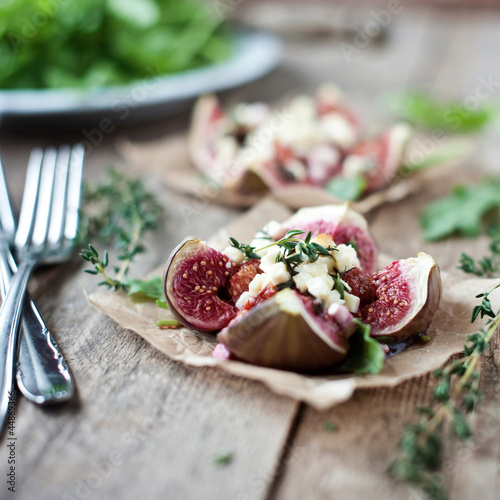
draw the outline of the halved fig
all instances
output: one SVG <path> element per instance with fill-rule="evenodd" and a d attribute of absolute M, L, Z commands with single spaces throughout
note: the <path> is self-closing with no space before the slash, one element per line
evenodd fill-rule
<path fill-rule="evenodd" d="M 231 276 L 228 288 L 229 296 L 234 304 L 242 294 L 249 289 L 249 285 L 250 283 L 256 275 L 262 272 L 259 267 L 260 265 L 260 260 L 256 259 L 250 259 L 240 265 L 236 273 Z"/>
<path fill-rule="evenodd" d="M 359 143 L 355 148 L 351 150 L 344 160 L 342 174 L 348 177 L 354 175 L 362 175 L 366 180 L 366 186 L 364 194 L 368 194 L 385 186 L 393 179 L 402 163 L 404 152 L 410 137 L 411 129 L 407 124 L 399 123 L 390 129 L 378 138 Z"/>
<path fill-rule="evenodd" d="M 313 237 L 325 233 L 330 234 L 336 244 L 355 244 L 361 266 L 364 271 L 371 273 L 375 270 L 377 258 L 377 249 L 374 241 L 368 230 L 368 225 L 364 217 L 352 209 L 349 204 L 345 203 L 341 205 L 327 205 L 300 209 L 295 214 L 282 224 L 282 233 L 275 236 L 276 240 L 284 236 L 288 230 L 297 229 L 305 231 L 303 238 L 310 230 Z"/>
<path fill-rule="evenodd" d="M 218 341 L 225 345 L 238 359 L 257 365 L 295 371 L 315 371 L 330 367 L 344 358 L 348 351 L 348 339 L 356 327 L 353 318 L 343 305 L 336 319 L 325 312 L 317 315 L 311 297 L 306 297 L 291 289 L 287 288 L 279 292 L 235 318 L 229 325 L 218 334 Z"/>
<path fill-rule="evenodd" d="M 361 308 L 359 315 L 362 322 L 371 325 L 371 337 L 389 336 L 404 340 L 422 333 L 427 329 L 439 304 L 441 293 L 441 282 L 439 270 L 435 261 L 429 254 L 419 253 L 418 257 L 405 259 L 394 262 L 384 269 L 374 274 L 371 281 L 377 299 Z"/>
<path fill-rule="evenodd" d="M 194 238 L 187 238 L 172 253 L 167 264 L 164 279 L 164 288 L 166 301 L 173 315 L 184 325 L 195 330 L 207 332 L 217 331 L 226 326 L 237 313 L 236 307 L 232 304 L 227 295 L 227 288 L 231 277 L 237 269 L 237 265 L 221 253 L 210 247 L 204 242 Z"/>
<path fill-rule="evenodd" d="M 188 140 L 188 147 L 191 159 L 196 168 L 207 175 L 211 172 L 215 154 L 214 147 L 214 143 L 219 137 L 223 135 L 224 131 L 228 126 L 228 119 L 224 110 L 215 95 L 203 95 L 197 102 L 194 107 L 191 127 Z"/>

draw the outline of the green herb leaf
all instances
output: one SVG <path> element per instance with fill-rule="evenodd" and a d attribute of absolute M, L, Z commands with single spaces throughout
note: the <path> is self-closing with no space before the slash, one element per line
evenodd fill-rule
<path fill-rule="evenodd" d="M 437 102 L 426 95 L 422 93 L 413 92 L 393 94 L 387 101 L 390 108 L 400 118 L 422 128 L 433 129 L 441 129 L 447 132 L 454 133 L 464 133 L 477 132 L 483 129 L 486 125 L 490 123 L 497 114 L 496 108 L 489 106 L 481 106 L 474 110 L 467 109 L 462 101 L 458 101 L 446 103 Z"/>
<path fill-rule="evenodd" d="M 337 431 L 337 427 L 333 421 L 329 420 L 326 422 L 325 423 L 325 429 L 329 432 L 333 433 L 333 432 Z"/>
<path fill-rule="evenodd" d="M 223 453 L 215 456 L 213 460 L 213 463 L 217 466 L 225 466 L 229 464 L 233 461 L 233 453 L 229 452 L 225 453 Z"/>
<path fill-rule="evenodd" d="M 358 326 L 355 332 L 349 339 L 349 351 L 347 356 L 340 366 L 341 370 L 353 372 L 360 375 L 367 374 L 378 374 L 383 368 L 385 357 L 384 352 L 380 344 L 374 339 L 370 337 L 370 326 L 362 323 L 359 319 L 354 319 Z"/>
<path fill-rule="evenodd" d="M 430 153 L 415 160 L 406 159 L 405 163 L 400 167 L 399 172 L 404 176 L 436 166 L 466 156 L 471 150 L 470 144 L 468 144 L 461 142 L 452 142 L 439 147 L 438 147 Z"/>
<path fill-rule="evenodd" d="M 469 237 L 477 236 L 481 229 L 482 218 L 491 209 L 500 207 L 500 185 L 499 181 L 488 180 L 476 185 L 467 186 L 459 185 L 454 188 L 452 194 L 448 197 L 437 200 L 427 205 L 421 215 L 420 221 L 423 229 L 423 236 L 426 241 L 435 241 L 451 235 L 457 232 Z"/>
<path fill-rule="evenodd" d="M 337 198 L 348 201 L 355 201 L 360 198 L 366 188 L 366 179 L 360 175 L 358 176 L 343 176 L 332 178 L 325 186 L 328 192 Z"/>
<path fill-rule="evenodd" d="M 134 299 L 134 300 L 149 299 L 157 301 L 164 300 L 163 279 L 160 277 L 154 277 L 151 279 L 146 281 L 135 278 L 128 278 L 122 282 L 126 285 L 127 291 L 127 295 Z"/>

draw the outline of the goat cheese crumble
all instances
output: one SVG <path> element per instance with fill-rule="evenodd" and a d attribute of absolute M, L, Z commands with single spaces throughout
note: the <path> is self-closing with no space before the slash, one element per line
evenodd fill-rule
<path fill-rule="evenodd" d="M 253 302 L 261 291 L 270 285 L 278 286 L 292 280 L 298 290 L 302 293 L 308 293 L 320 300 L 329 313 L 333 315 L 337 309 L 331 306 L 344 304 L 351 313 L 356 313 L 359 308 L 360 299 L 350 293 L 350 287 L 341 280 L 344 290 L 342 295 L 335 287 L 335 281 L 331 274 L 343 273 L 353 268 L 361 266 L 356 251 L 352 246 L 343 244 L 336 245 L 330 235 L 323 234 L 311 240 L 311 243 L 317 243 L 329 251 L 330 256 L 321 255 L 313 262 L 307 261 L 300 264 L 294 269 L 295 273 L 292 277 L 285 263 L 281 261 L 277 261 L 283 251 L 280 246 L 274 245 L 259 252 L 261 258 L 259 267 L 262 273 L 256 275 L 250 283 L 248 291 L 241 295 L 236 304 L 237 309 L 245 307 L 249 301 Z M 223 252 L 228 256 L 232 255 L 234 248 L 230 247 Z"/>

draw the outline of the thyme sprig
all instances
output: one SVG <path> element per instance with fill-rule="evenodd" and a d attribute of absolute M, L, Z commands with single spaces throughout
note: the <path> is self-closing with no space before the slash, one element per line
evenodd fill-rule
<path fill-rule="evenodd" d="M 500 287 L 500 282 L 487 292 L 476 295 L 482 301 L 472 309 L 471 324 L 479 317 L 488 317 L 486 325 L 468 336 L 462 353 L 446 367 L 435 371 L 433 375 L 436 379 L 432 405 L 418 408 L 423 417 L 418 422 L 405 427 L 400 444 L 400 454 L 390 465 L 388 471 L 393 477 L 406 481 L 418 487 L 432 500 L 443 500 L 447 498 L 446 486 L 439 471 L 442 463 L 443 437 L 446 430 L 450 429 L 455 436 L 463 442 L 472 437 L 472 429 L 467 416 L 476 409 L 481 400 L 482 395 L 479 388 L 481 355 L 487 349 L 492 338 L 500 324 L 500 312 L 494 313 L 489 296 L 492 292 Z"/>
<path fill-rule="evenodd" d="M 100 283 L 113 289 L 126 288 L 125 279 L 128 274 L 131 264 L 137 255 L 146 251 L 143 242 L 144 233 L 157 227 L 163 209 L 152 193 L 147 190 L 140 179 L 133 179 L 113 169 L 109 169 L 107 173 L 107 180 L 95 187 L 85 186 L 83 193 L 83 208 L 80 215 L 80 221 L 79 240 L 81 244 L 88 244 L 88 248 L 83 250 L 80 255 L 95 267 L 85 271 L 91 274 L 100 274 L 104 277 L 104 281 Z M 107 270 L 109 263 L 108 250 L 101 259 L 95 247 L 89 243 L 91 239 L 95 239 L 103 243 L 112 245 L 119 250 L 118 260 L 122 263 L 114 268 L 115 277 L 111 277 Z"/>
<path fill-rule="evenodd" d="M 475 275 L 481 277 L 493 277 L 500 272 L 500 230 L 496 229 L 489 231 L 490 241 L 489 248 L 490 254 L 481 258 L 477 262 L 470 256 L 464 253 L 461 254 L 459 265 L 458 268 L 466 273 Z"/>
<path fill-rule="evenodd" d="M 92 265 L 93 269 L 85 269 L 84 272 L 94 275 L 100 275 L 103 279 L 99 284 L 115 291 L 122 290 L 135 299 L 154 301 L 159 308 L 169 309 L 164 298 L 162 278 L 157 276 L 147 280 L 128 277 L 128 272 L 136 256 L 146 250 L 142 242 L 145 233 L 157 227 L 162 211 L 161 206 L 152 193 L 147 190 L 140 179 L 132 179 L 111 168 L 108 172 L 108 180 L 94 188 L 84 186 L 84 202 L 80 220 L 79 240 L 81 244 L 88 244 L 87 248 L 82 249 L 80 256 Z M 102 258 L 94 245 L 89 242 L 91 238 L 112 245 L 119 250 L 118 260 L 121 261 L 121 265 L 113 267 L 113 274 L 109 270 L 109 254 L 107 249 Z M 166 319 L 157 321 L 157 326 L 161 328 L 175 328 L 181 325 L 176 319 Z"/>
<path fill-rule="evenodd" d="M 99 254 L 95 247 L 91 244 L 89 244 L 87 249 L 82 249 L 80 256 L 87 261 L 94 265 L 94 269 L 85 269 L 84 272 L 94 275 L 102 275 L 104 279 L 99 285 L 106 285 L 115 291 L 121 288 L 126 288 L 123 282 L 117 279 L 111 278 L 108 274 L 106 270 L 109 264 L 109 260 L 108 251 L 105 250 L 104 259 L 101 259 Z"/>
<path fill-rule="evenodd" d="M 280 246 L 283 250 L 276 258 L 276 262 L 283 262 L 292 276 L 296 273 L 295 268 L 300 264 L 306 262 L 315 262 L 321 256 L 333 257 L 331 252 L 338 250 L 334 246 L 325 248 L 325 247 L 315 242 L 311 242 L 312 235 L 309 231 L 304 240 L 295 237 L 302 234 L 306 231 L 298 230 L 290 230 L 280 239 L 276 241 L 257 249 L 247 244 L 240 243 L 234 238 L 230 238 L 231 246 L 238 249 L 244 254 L 246 259 L 261 258 L 259 253 L 273 246 Z"/>

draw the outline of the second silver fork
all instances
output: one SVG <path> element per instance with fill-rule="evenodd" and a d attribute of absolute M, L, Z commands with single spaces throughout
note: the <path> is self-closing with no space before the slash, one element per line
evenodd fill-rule
<path fill-rule="evenodd" d="M 22 394 L 32 402 L 43 405 L 66 401 L 74 395 L 74 383 L 67 365 L 57 345 L 54 341 L 31 297 L 27 294 L 25 298 L 19 343 L 18 358 L 16 373 L 17 383 Z M 5 178 L 0 159 L 0 231 L 4 232 L 6 237 L 10 235 L 13 237 L 15 230 L 15 222 L 10 202 Z M 17 267 L 7 244 L 0 241 L 0 296 L 4 299 L 7 291 Z M 69 156 L 70 152 L 69 147 L 64 147 L 61 151 L 62 156 Z M 36 161 L 40 151 L 34 150 L 30 161 Z"/>

